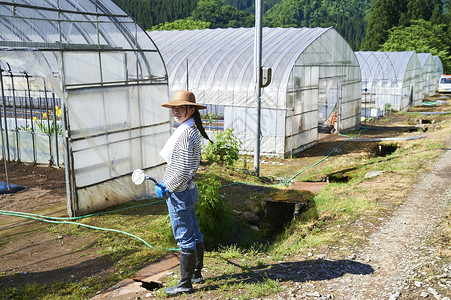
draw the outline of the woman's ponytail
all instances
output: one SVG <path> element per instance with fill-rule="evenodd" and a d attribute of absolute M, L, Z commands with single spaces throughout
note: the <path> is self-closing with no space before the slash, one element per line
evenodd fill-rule
<path fill-rule="evenodd" d="M 194 114 L 193 115 L 193 116 L 195 123 L 196 126 L 199 131 L 204 138 L 209 140 L 211 144 L 212 143 L 213 143 L 208 136 L 202 124 L 202 121 L 200 113 L 196 107 Z"/>

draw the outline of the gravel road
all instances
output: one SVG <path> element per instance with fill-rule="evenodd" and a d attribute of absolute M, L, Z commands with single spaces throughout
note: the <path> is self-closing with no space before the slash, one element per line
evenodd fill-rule
<path fill-rule="evenodd" d="M 289 264 L 284 264 L 285 272 L 277 272 L 286 286 L 285 292 L 275 298 L 284 299 L 354 299 L 358 300 L 367 299 L 434 299 L 449 300 L 451 296 L 451 265 L 437 257 L 433 241 L 439 224 L 449 208 L 451 197 L 451 146 L 433 164 L 433 171 L 420 177 L 409 196 L 390 218 L 385 221 L 381 226 L 370 238 L 368 245 L 360 248 L 353 259 L 339 262 L 335 260 L 330 260 L 326 257 L 304 263 L 303 270 L 310 270 L 315 269 L 317 273 L 307 275 Z"/>

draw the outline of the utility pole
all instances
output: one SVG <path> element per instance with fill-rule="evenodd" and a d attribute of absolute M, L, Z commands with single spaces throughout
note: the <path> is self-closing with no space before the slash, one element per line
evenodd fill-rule
<path fill-rule="evenodd" d="M 255 89 L 256 111 L 256 125 L 255 138 L 254 161 L 254 171 L 257 177 L 259 177 L 260 151 L 260 139 L 261 123 L 260 125 L 261 117 L 261 74 L 260 76 L 262 61 L 262 0 L 255 0 L 255 31 L 254 54 L 254 67 Z"/>

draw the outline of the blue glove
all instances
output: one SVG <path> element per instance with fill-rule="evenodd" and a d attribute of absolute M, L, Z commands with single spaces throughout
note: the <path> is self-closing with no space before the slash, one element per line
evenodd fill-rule
<path fill-rule="evenodd" d="M 169 191 L 166 188 L 165 184 L 164 186 L 164 182 L 163 180 L 160 184 L 156 184 L 155 187 L 155 192 L 158 198 L 163 198 L 166 194 Z"/>

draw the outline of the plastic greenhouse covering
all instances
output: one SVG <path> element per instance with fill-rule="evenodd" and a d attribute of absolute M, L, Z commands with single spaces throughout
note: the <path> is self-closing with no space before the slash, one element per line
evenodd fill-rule
<path fill-rule="evenodd" d="M 261 98 L 261 153 L 266 155 L 289 156 L 317 143 L 318 135 L 318 125 L 330 120 L 332 114 L 336 114 L 338 121 L 336 125 L 338 130 L 351 129 L 360 124 L 361 76 L 358 62 L 352 50 L 345 40 L 332 28 L 263 28 L 262 37 L 262 65 L 272 68 L 272 79 L 270 85 L 262 89 Z M 252 152 L 254 147 L 256 122 L 254 87 L 254 28 L 229 28 L 186 31 L 151 31 L 149 34 L 160 50 L 168 70 L 170 94 L 179 89 L 188 89 L 194 92 L 198 102 L 207 105 L 207 113 L 211 113 L 224 122 L 223 128 L 234 128 L 234 134 L 241 139 L 243 152 Z"/>
<path fill-rule="evenodd" d="M 440 77 L 437 78 L 436 65 L 432 54 L 428 53 L 417 53 L 422 69 L 424 88 L 424 95 L 425 97 L 434 95 L 438 87 L 438 81 Z"/>
<path fill-rule="evenodd" d="M 167 74 L 161 55 L 153 42 L 131 17 L 112 1 L 104 0 L 29 0 L 25 1 L 16 0 L 0 2 L 0 20 L 1 108 L 1 130 L 2 154 L 4 159 L 41 164 L 65 165 L 69 216 L 82 215 L 98 209 L 143 197 L 149 193 L 149 185 L 134 186 L 130 179 L 133 169 L 144 168 L 151 177 L 162 178 L 163 160 L 156 154 L 170 135 L 171 128 L 170 113 L 159 105 L 168 100 Z"/>
<path fill-rule="evenodd" d="M 434 61 L 436 66 L 436 73 L 437 83 L 440 79 L 440 78 L 444 71 L 443 69 L 443 65 L 441 59 L 440 60 L 439 56 L 433 56 Z"/>
<path fill-rule="evenodd" d="M 378 117 L 385 114 L 387 109 L 404 110 L 412 106 L 421 105 L 423 97 L 423 84 L 422 69 L 417 55 L 414 51 L 398 52 L 383 52 L 361 51 L 356 53 L 360 66 L 362 74 L 362 107 L 362 117 Z"/>

